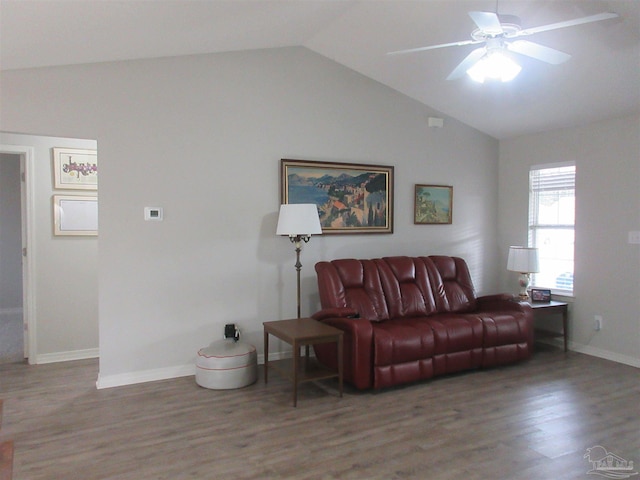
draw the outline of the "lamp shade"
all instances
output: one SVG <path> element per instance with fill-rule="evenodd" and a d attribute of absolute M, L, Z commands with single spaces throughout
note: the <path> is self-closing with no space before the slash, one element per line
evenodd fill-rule
<path fill-rule="evenodd" d="M 282 204 L 280 208 L 276 233 L 278 235 L 298 236 L 296 235 L 306 236 L 322 234 L 322 230 L 319 218 L 317 207 L 315 204 Z"/>
<path fill-rule="evenodd" d="M 509 250 L 507 270 L 522 273 L 534 273 L 539 272 L 538 254 L 538 250 L 534 248 L 518 246 L 510 246 Z"/>

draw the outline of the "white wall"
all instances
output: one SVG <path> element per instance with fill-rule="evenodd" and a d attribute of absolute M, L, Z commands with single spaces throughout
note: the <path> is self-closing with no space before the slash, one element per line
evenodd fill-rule
<path fill-rule="evenodd" d="M 82 237 L 54 236 L 52 198 L 54 194 L 83 194 L 83 191 L 53 190 L 52 147 L 96 148 L 95 140 L 25 135 L 0 132 L 0 145 L 9 145 L 25 147 L 33 147 L 34 155 L 31 178 L 35 231 L 31 232 L 35 251 L 29 252 L 30 260 L 36 265 L 36 277 L 33 283 L 34 310 L 30 314 L 29 324 L 36 329 L 36 340 L 35 351 L 29 352 L 30 362 L 38 363 L 96 356 L 98 347 L 98 277 L 97 273 L 98 251 L 98 240 L 94 237 Z M 5 113 L 5 100 L 3 96 L 3 121 L 10 116 Z M 6 87 L 2 84 L 2 95 Z"/>
<path fill-rule="evenodd" d="M 576 162 L 576 218 L 574 295 L 570 323 L 571 348 L 580 351 L 640 367 L 640 245 L 628 244 L 628 231 L 640 231 L 640 116 L 636 115 L 600 122 L 581 127 L 521 137 L 500 142 L 500 205 L 499 238 L 501 257 L 506 259 L 509 244 L 522 244 L 527 241 L 528 173 L 530 165 L 568 161 Z M 604 328 L 599 333 L 593 330 L 594 315 L 603 315 Z M 513 283 L 504 270 L 502 286 L 506 288 Z"/>
<path fill-rule="evenodd" d="M 283 158 L 395 165 L 395 234 L 315 237 L 303 248 L 302 312 L 305 316 L 319 308 L 313 263 L 325 259 L 392 255 L 455 254 L 467 258 L 480 294 L 496 290 L 498 144 L 495 140 L 447 117 L 444 129 L 429 130 L 426 117 L 438 114 L 421 104 L 303 48 L 280 49 L 4 72 L 2 78 L 2 129 L 98 139 L 100 153 L 99 319 L 100 327 L 100 387 L 193 373 L 196 350 L 221 337 L 224 323 L 237 322 L 245 337 L 262 351 L 262 322 L 295 316 L 295 252 L 287 239 L 274 236 L 279 200 L 279 161 Z M 454 185 L 453 226 L 413 226 L 413 195 L 415 183 Z M 144 206 L 164 207 L 164 222 L 143 222 Z"/>

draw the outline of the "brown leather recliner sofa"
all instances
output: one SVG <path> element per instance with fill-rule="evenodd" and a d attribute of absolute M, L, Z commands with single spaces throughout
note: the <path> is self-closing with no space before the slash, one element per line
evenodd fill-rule
<path fill-rule="evenodd" d="M 510 364 L 529 358 L 532 352 L 533 334 L 533 314 L 530 306 L 513 300 L 511 295 L 502 294 L 477 297 L 466 262 L 462 258 L 445 256 L 423 257 L 389 257 L 365 260 L 343 259 L 316 263 L 316 269 L 322 310 L 314 314 L 314 318 L 344 331 L 344 379 L 359 389 L 382 388 L 464 370 Z M 316 356 L 320 362 L 332 368 L 337 367 L 336 344 L 323 344 L 314 346 Z"/>

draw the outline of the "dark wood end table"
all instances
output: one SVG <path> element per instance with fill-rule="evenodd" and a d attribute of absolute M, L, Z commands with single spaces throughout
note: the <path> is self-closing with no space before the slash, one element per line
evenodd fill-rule
<path fill-rule="evenodd" d="M 297 407 L 297 394 L 298 384 L 303 382 L 338 377 L 340 398 L 343 394 L 343 331 L 331 326 L 310 318 L 299 318 L 286 320 L 263 322 L 264 330 L 264 375 L 265 383 L 268 382 L 268 368 L 273 368 L 293 382 L 293 406 Z M 338 353 L 338 372 L 329 369 L 309 358 L 309 345 L 336 342 Z M 270 362 L 268 357 L 269 351 L 269 338 L 270 334 L 293 346 L 292 359 L 287 359 Z M 300 351 L 301 346 L 305 346 L 305 357 L 301 360 Z"/>
<path fill-rule="evenodd" d="M 554 337 L 563 337 L 564 347 L 564 351 L 568 352 L 568 303 L 559 301 L 541 302 L 526 301 L 533 309 L 535 316 L 561 314 L 563 329 L 562 333 L 552 332 L 546 330 L 536 329 L 535 332 L 541 336 Z"/>

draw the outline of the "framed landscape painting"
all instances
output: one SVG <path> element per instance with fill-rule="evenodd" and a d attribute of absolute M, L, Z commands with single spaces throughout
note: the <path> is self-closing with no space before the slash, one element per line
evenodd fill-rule
<path fill-rule="evenodd" d="M 453 186 L 427 185 L 422 185 L 416 184 L 415 189 L 414 218 L 414 224 L 452 224 Z"/>
<path fill-rule="evenodd" d="M 323 234 L 393 233 L 393 167 L 372 165 L 281 159 L 281 203 L 286 204 L 312 203 L 317 205 Z"/>

